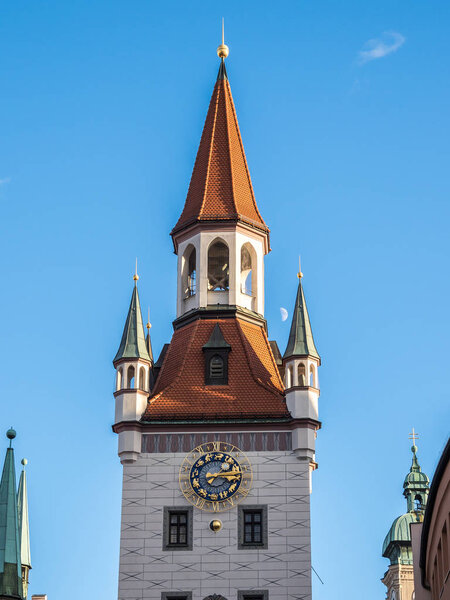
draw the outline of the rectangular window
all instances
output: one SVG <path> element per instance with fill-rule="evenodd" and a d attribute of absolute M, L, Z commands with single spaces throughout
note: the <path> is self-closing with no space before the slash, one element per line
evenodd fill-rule
<path fill-rule="evenodd" d="M 239 506 L 238 511 L 238 549 L 263 549 L 268 547 L 267 514 L 267 505 L 248 505 L 246 506 Z"/>
<path fill-rule="evenodd" d="M 238 600 L 269 600 L 268 590 L 239 590 L 238 593 Z"/>
<path fill-rule="evenodd" d="M 188 592 L 182 591 L 184 592 L 162 592 L 161 595 L 161 600 L 192 600 L 192 592 Z"/>
<path fill-rule="evenodd" d="M 262 544 L 262 510 L 244 510 L 244 544 Z"/>
<path fill-rule="evenodd" d="M 164 507 L 163 538 L 163 550 L 192 550 L 192 521 L 193 511 L 192 507 Z M 180 600 L 178 597 L 173 600 Z"/>

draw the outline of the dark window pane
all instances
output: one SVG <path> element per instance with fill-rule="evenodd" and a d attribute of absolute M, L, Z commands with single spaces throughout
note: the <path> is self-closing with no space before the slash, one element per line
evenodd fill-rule
<path fill-rule="evenodd" d="M 183 513 L 178 512 L 176 513 L 171 513 L 169 520 L 169 544 L 174 545 L 186 545 L 188 540 L 187 539 L 187 513 L 183 512 Z"/>
<path fill-rule="evenodd" d="M 251 511 L 249 510 L 244 512 L 244 543 L 249 544 L 263 544 L 262 515 L 262 510 L 255 510 Z"/>

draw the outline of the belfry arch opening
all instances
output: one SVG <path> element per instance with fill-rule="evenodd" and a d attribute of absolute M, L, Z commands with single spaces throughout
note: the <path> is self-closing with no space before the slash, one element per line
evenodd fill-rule
<path fill-rule="evenodd" d="M 316 387 L 315 382 L 315 370 L 313 365 L 310 365 L 309 382 L 309 386 L 314 387 Z"/>
<path fill-rule="evenodd" d="M 211 244 L 208 250 L 208 291 L 229 291 L 229 250 L 227 245 L 222 240 L 218 240 Z"/>
<path fill-rule="evenodd" d="M 240 255 L 240 292 L 245 296 L 249 297 L 249 302 L 241 298 L 244 305 L 252 310 L 255 310 L 258 287 L 257 274 L 257 256 L 254 247 L 248 242 L 242 245 Z"/>
<path fill-rule="evenodd" d="M 189 245 L 186 249 L 183 256 L 183 262 L 182 266 L 183 272 L 182 276 L 183 284 L 183 298 L 186 299 L 196 294 L 197 265 L 196 264 L 196 250 L 193 245 Z"/>
<path fill-rule="evenodd" d="M 144 390 L 148 389 L 147 388 L 146 383 L 146 374 L 145 369 L 144 367 L 140 367 L 139 374 L 139 389 Z"/>
<path fill-rule="evenodd" d="M 301 386 L 305 386 L 306 384 L 306 372 L 305 365 L 301 362 L 298 366 L 298 385 Z"/>
<path fill-rule="evenodd" d="M 129 389 L 133 389 L 135 386 L 135 370 L 134 366 L 129 366 L 127 372 L 127 386 L 125 386 Z"/>

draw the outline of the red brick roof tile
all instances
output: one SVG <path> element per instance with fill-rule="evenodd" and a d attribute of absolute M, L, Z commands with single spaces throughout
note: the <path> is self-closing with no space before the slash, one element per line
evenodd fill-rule
<path fill-rule="evenodd" d="M 142 420 L 147 421 L 164 419 L 261 418 L 278 418 L 289 417 L 283 394 L 283 386 L 264 327 L 237 319 L 224 319 L 198 320 L 179 329 L 175 330 L 155 387 Z M 219 323 L 224 338 L 232 346 L 229 354 L 228 385 L 205 385 L 205 368 L 203 346 L 208 340 L 216 323 Z"/>
<path fill-rule="evenodd" d="M 219 77 L 216 83 L 210 103 L 183 212 L 172 232 L 173 234 L 191 224 L 201 221 L 241 221 L 246 222 L 266 232 L 269 231 L 259 212 L 255 199 L 229 83 L 227 77 Z"/>

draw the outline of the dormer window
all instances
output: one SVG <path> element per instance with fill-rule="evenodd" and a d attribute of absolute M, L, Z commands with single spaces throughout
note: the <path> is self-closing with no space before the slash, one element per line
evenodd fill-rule
<path fill-rule="evenodd" d="M 205 385 L 228 385 L 228 355 L 231 350 L 231 346 L 226 341 L 218 324 L 216 324 L 207 343 L 203 346 L 203 350 L 205 358 Z"/>

